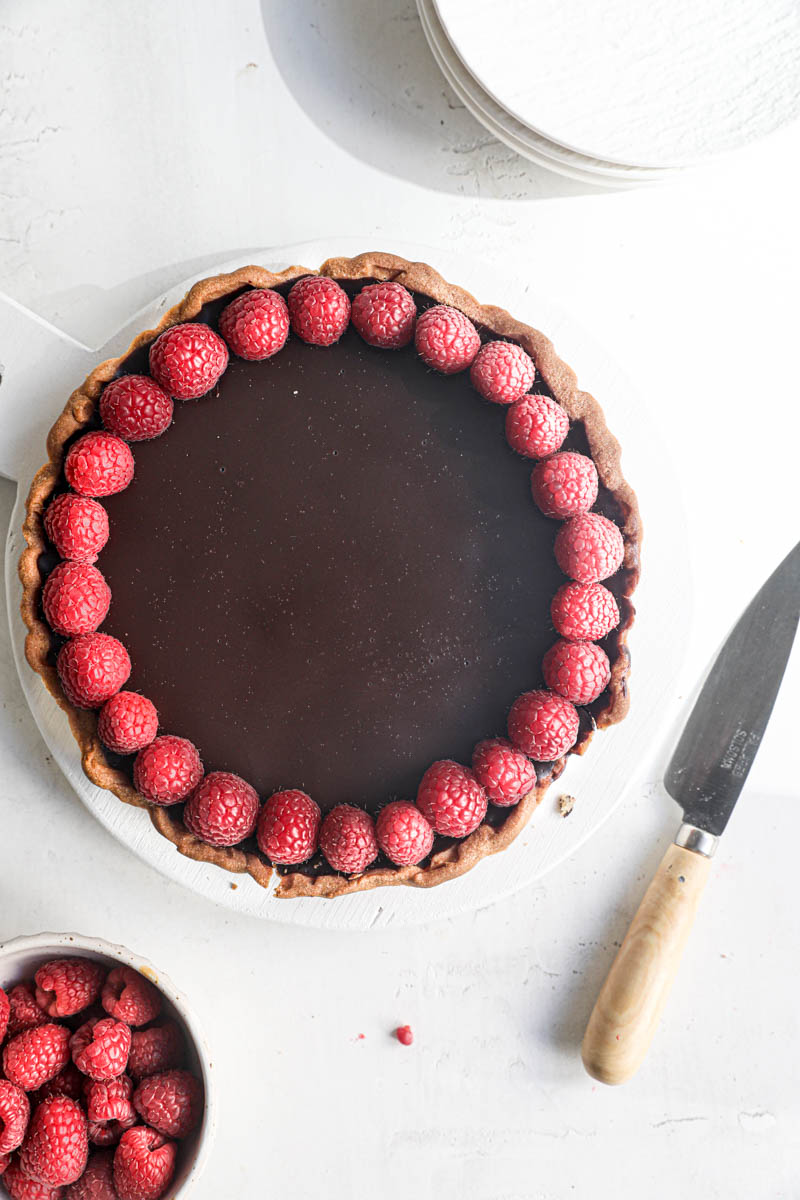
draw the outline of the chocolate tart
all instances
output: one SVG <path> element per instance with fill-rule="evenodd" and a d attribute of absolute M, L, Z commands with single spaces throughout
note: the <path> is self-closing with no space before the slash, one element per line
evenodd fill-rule
<path fill-rule="evenodd" d="M 446 377 L 427 370 L 411 346 L 390 352 L 369 347 L 352 327 L 330 348 L 310 346 L 293 335 L 274 359 L 253 363 L 234 358 L 215 389 L 199 400 L 176 403 L 174 423 L 162 438 L 135 444 L 136 474 L 129 489 L 105 499 L 112 535 L 97 564 L 113 589 L 111 610 L 103 628 L 126 644 L 134 666 L 127 687 L 152 697 L 163 729 L 193 740 L 208 770 L 231 770 L 251 782 L 262 798 L 279 788 L 301 787 L 325 810 L 344 800 L 377 812 L 390 798 L 412 798 L 429 763 L 445 757 L 467 762 L 476 741 L 503 733 L 508 707 L 520 691 L 539 686 L 541 656 L 554 639 L 548 602 L 564 579 L 552 554 L 558 524 L 541 515 L 530 500 L 530 461 L 513 454 L 503 435 L 504 409 L 479 398 L 466 372 Z M 110 754 L 97 738 L 97 712 L 74 708 L 65 698 L 54 663 L 59 641 L 44 621 L 40 591 L 57 558 L 45 534 L 43 517 L 51 497 L 65 489 L 63 459 L 75 437 L 99 425 L 98 400 L 105 384 L 122 374 L 146 372 L 148 346 L 167 327 L 190 320 L 216 325 L 223 306 L 248 288 L 274 288 L 285 294 L 302 275 L 330 275 L 352 296 L 367 282 L 395 280 L 411 290 L 420 311 L 436 303 L 454 306 L 474 321 L 483 341 L 499 338 L 521 344 L 537 365 L 536 391 L 549 395 L 566 410 L 571 426 L 564 447 L 592 457 L 601 483 L 595 509 L 618 524 L 625 544 L 622 568 L 606 583 L 618 600 L 621 622 L 602 642 L 611 663 L 611 683 L 593 704 L 580 709 L 580 733 L 571 753 L 584 753 L 594 732 L 621 721 L 628 711 L 629 633 L 635 613 L 630 598 L 638 580 L 641 527 L 635 495 L 621 474 L 620 449 L 600 409 L 542 333 L 448 283 L 429 266 L 380 252 L 327 260 L 317 272 L 297 265 L 277 274 L 255 265 L 201 281 L 121 356 L 99 364 L 71 396 L 47 438 L 48 459 L 29 490 L 20 568 L 27 660 L 67 714 L 88 777 L 126 803 L 147 808 L 157 830 L 185 855 L 267 883 L 273 869 L 253 841 L 218 849 L 197 839 L 182 822 L 182 808 L 148 804 L 132 786 L 132 760 Z M 536 786 L 513 808 L 490 807 L 483 823 L 463 841 L 437 836 L 430 856 L 417 866 L 396 867 L 382 856 L 357 878 L 333 873 L 320 854 L 301 866 L 281 869 L 276 895 L 332 897 L 394 883 L 427 888 L 459 875 L 513 841 L 567 762 L 536 764 Z"/>

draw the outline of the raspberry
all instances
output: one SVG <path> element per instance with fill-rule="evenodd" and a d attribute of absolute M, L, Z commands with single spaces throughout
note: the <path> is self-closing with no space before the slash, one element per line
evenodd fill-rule
<path fill-rule="evenodd" d="M 472 322 L 457 309 L 444 305 L 439 305 L 426 310 L 417 320 L 415 339 L 416 350 L 426 365 L 447 375 L 459 372 L 471 365 L 480 348 L 480 337 Z"/>
<path fill-rule="evenodd" d="M 130 442 L 150 440 L 163 434 L 171 423 L 173 415 L 173 401 L 150 377 L 141 375 L 125 375 L 109 383 L 101 395 L 99 406 L 101 420 L 106 430 Z"/>
<path fill-rule="evenodd" d="M 52 959 L 38 969 L 35 976 L 37 1004 L 52 1018 L 70 1017 L 82 1011 L 99 998 L 106 971 L 99 963 L 83 958 Z"/>
<path fill-rule="evenodd" d="M 441 760 L 432 764 L 424 774 L 419 786 L 416 803 L 420 811 L 437 833 L 451 837 L 462 838 L 473 832 L 481 823 L 486 813 L 488 798 L 472 771 L 451 760 Z"/>
<path fill-rule="evenodd" d="M 5 1037 L 10 1018 L 11 1007 L 9 999 L 5 991 L 0 987 L 0 1043 L 1 1045 Z"/>
<path fill-rule="evenodd" d="M 67 561 L 57 564 L 45 582 L 42 594 L 42 601 L 45 618 L 54 631 L 64 636 L 93 632 L 100 626 L 109 611 L 111 592 L 101 572 L 89 563 Z"/>
<path fill-rule="evenodd" d="M 508 732 L 512 743 L 524 753 L 539 762 L 551 762 L 568 752 L 576 742 L 579 728 L 579 716 L 573 704 L 562 697 L 545 690 L 535 690 L 523 694 L 515 700 L 508 717 Z"/>
<path fill-rule="evenodd" d="M 183 1040 L 179 1027 L 173 1022 L 169 1021 L 161 1025 L 142 1030 L 134 1030 L 128 1064 L 128 1072 L 134 1080 L 139 1081 L 147 1076 L 168 1070 L 180 1065 L 183 1055 Z"/>
<path fill-rule="evenodd" d="M 254 289 L 240 295 L 227 305 L 220 316 L 219 325 L 220 333 L 235 354 L 248 361 L 259 361 L 267 359 L 282 349 L 289 335 L 289 315 L 285 300 L 278 292 L 268 289 Z"/>
<path fill-rule="evenodd" d="M 45 532 L 62 559 L 93 563 L 107 542 L 109 534 L 108 516 L 105 510 L 96 500 L 68 492 L 57 496 L 47 508 L 44 518 Z"/>
<path fill-rule="evenodd" d="M 126 1074 L 109 1080 L 95 1081 L 88 1084 L 85 1093 L 89 1141 L 96 1145 L 108 1146 L 117 1144 L 123 1132 L 137 1123 L 138 1117 L 132 1101 L 133 1093 L 133 1082 Z"/>
<path fill-rule="evenodd" d="M 228 350 L 223 340 L 207 326 L 199 323 L 184 323 L 172 327 L 160 335 L 150 347 L 149 356 L 150 373 L 162 389 L 171 397 L 184 400 L 196 399 L 208 393 L 216 384 L 228 365 Z"/>
<path fill-rule="evenodd" d="M 53 1187 L 60 1187 L 76 1181 L 84 1171 L 88 1158 L 88 1142 L 86 1118 L 80 1106 L 66 1096 L 55 1096 L 43 1101 L 34 1111 L 20 1155 L 20 1165 L 24 1173 L 37 1182 Z"/>
<path fill-rule="evenodd" d="M 562 585 L 551 602 L 551 617 L 556 631 L 564 638 L 596 640 L 604 637 L 619 624 L 620 615 L 616 600 L 611 592 L 600 583 L 582 583 L 573 582 Z"/>
<path fill-rule="evenodd" d="M 131 1032 L 128 1026 L 120 1020 L 109 1018 L 94 1018 L 84 1023 L 73 1035 L 70 1041 L 70 1048 L 73 1062 L 80 1071 L 94 1080 L 109 1080 L 123 1074 L 126 1069 L 131 1042 Z"/>
<path fill-rule="evenodd" d="M 26 984 L 18 984 L 8 993 L 9 1013 L 7 1033 L 9 1040 L 24 1030 L 48 1023 L 48 1017 L 36 1002 L 34 989 L 32 985 Z"/>
<path fill-rule="evenodd" d="M 113 1168 L 114 1185 L 118 1200 L 159 1200 L 168 1188 L 175 1170 L 176 1143 L 168 1141 L 156 1131 L 145 1126 L 138 1126 L 124 1132 L 115 1153 Z"/>
<path fill-rule="evenodd" d="M 0 1079 L 0 1155 L 10 1153 L 18 1148 L 22 1143 L 27 1129 L 30 1116 L 30 1102 L 24 1091 L 14 1084 L 6 1080 Z"/>
<path fill-rule="evenodd" d="M 0 1176 L 2 1176 L 9 1165 L 11 1161 L 10 1155 L 6 1154 L 0 1154 Z"/>
<path fill-rule="evenodd" d="M 35 1097 L 37 1102 L 59 1094 L 67 1096 L 76 1101 L 83 1100 L 85 1078 L 70 1060 L 59 1073 L 37 1090 Z"/>
<path fill-rule="evenodd" d="M 588 511 L 597 499 L 598 489 L 598 477 L 596 468 L 592 460 L 586 456 L 571 452 L 560 452 L 538 463 L 532 470 L 531 484 L 534 501 L 545 516 L 562 520 Z"/>
<path fill-rule="evenodd" d="M 11 1200 L 61 1200 L 62 1190 L 38 1183 L 30 1179 L 23 1173 L 18 1160 L 12 1158 L 2 1176 L 2 1184 Z"/>
<path fill-rule="evenodd" d="M 78 1181 L 69 1186 L 64 1194 L 64 1200 L 116 1200 L 116 1194 L 113 1187 L 113 1152 L 100 1150 L 91 1153 L 85 1171 Z"/>
<path fill-rule="evenodd" d="M 401 866 L 418 864 L 431 852 L 434 839 L 434 831 L 427 820 L 415 805 L 407 801 L 394 801 L 385 806 L 378 815 L 376 823 L 376 836 L 380 849 L 395 864 Z"/>
<path fill-rule="evenodd" d="M 333 279 L 323 276 L 310 276 L 299 280 L 291 289 L 288 296 L 288 306 L 292 329 L 304 341 L 312 345 L 329 346 L 338 341 L 346 329 L 350 318 L 350 301 L 345 291 Z"/>
<path fill-rule="evenodd" d="M 267 799 L 259 814 L 257 826 L 258 849 L 274 863 L 292 865 L 304 862 L 313 854 L 317 847 L 321 815 L 318 805 L 305 793 L 299 790 L 286 790 L 275 793 Z"/>
<path fill-rule="evenodd" d="M 232 846 L 251 835 L 255 827 L 259 808 L 259 798 L 254 788 L 238 776 L 229 772 L 217 771 L 206 775 L 192 793 L 185 807 L 183 815 L 184 823 L 191 832 L 209 844 L 217 846 Z"/>
<path fill-rule="evenodd" d="M 536 786 L 536 773 L 533 763 L 505 739 L 496 738 L 479 742 L 473 751 L 472 766 L 475 776 L 485 791 L 490 801 L 497 806 L 506 807 L 515 805 Z"/>
<path fill-rule="evenodd" d="M 349 874 L 360 874 L 377 858 L 378 850 L 374 823 L 370 815 L 361 809 L 347 804 L 339 804 L 327 813 L 321 825 L 319 842 L 321 850 L 333 870 Z"/>
<path fill-rule="evenodd" d="M 611 675 L 608 657 L 602 648 L 589 641 L 574 641 L 560 640 L 549 649 L 543 658 L 543 675 L 548 688 L 576 704 L 585 705 L 594 701 L 607 686 Z"/>
<path fill-rule="evenodd" d="M 132 754 L 142 749 L 154 740 L 158 727 L 158 716 L 156 708 L 150 700 L 140 694 L 128 691 L 119 691 L 104 704 L 99 714 L 97 730 L 99 738 L 108 749 L 119 754 Z"/>
<path fill-rule="evenodd" d="M 403 1025 L 395 1029 L 395 1037 L 403 1046 L 410 1046 L 413 1042 L 414 1038 L 412 1028 L 408 1025 Z"/>
<path fill-rule="evenodd" d="M 113 969 L 109 974 L 104 985 L 101 998 L 102 1006 L 112 1017 L 130 1026 L 139 1026 L 147 1024 L 159 1014 L 161 1007 L 161 997 L 159 991 L 137 971 L 128 966 L 120 966 Z"/>
<path fill-rule="evenodd" d="M 416 305 L 410 292 L 401 284 L 389 281 L 366 285 L 352 301 L 352 321 L 359 334 L 369 345 L 386 349 L 397 349 L 405 346 L 412 340 L 416 318 Z"/>
<path fill-rule="evenodd" d="M 472 363 L 470 371 L 471 382 L 481 396 L 490 401 L 503 405 L 512 405 L 528 392 L 535 378 L 534 362 L 521 346 L 511 342 L 493 341 L 482 346 Z"/>
<path fill-rule="evenodd" d="M 146 800 L 162 805 L 171 805 L 185 799 L 199 783 L 203 776 L 203 766 L 196 747 L 186 739 L 171 735 L 159 736 L 138 753 L 135 761 L 133 774 L 135 787 Z"/>
<path fill-rule="evenodd" d="M 7 1043 L 3 1052 L 3 1071 L 7 1080 L 26 1091 L 36 1090 L 62 1070 L 69 1060 L 69 1050 L 70 1030 L 64 1026 L 49 1023 L 28 1029 L 18 1034 Z"/>
<path fill-rule="evenodd" d="M 508 409 L 506 417 L 506 437 L 513 450 L 526 457 L 543 458 L 558 450 L 569 432 L 569 420 L 566 413 L 555 401 L 544 395 L 526 395 Z"/>
<path fill-rule="evenodd" d="M 87 497 L 109 496 L 125 489 L 134 477 L 134 457 L 127 443 L 113 434 L 101 431 L 94 431 L 83 435 L 72 445 L 67 453 L 64 465 L 65 478 L 75 492 Z"/>
<path fill-rule="evenodd" d="M 168 1137 L 179 1139 L 186 1137 L 197 1125 L 202 1117 L 204 1101 L 202 1083 L 190 1073 L 184 1070 L 174 1070 L 147 1077 L 135 1091 L 133 1101 L 135 1108 L 146 1124 Z"/>
<path fill-rule="evenodd" d="M 559 566 L 566 575 L 581 583 L 590 583 L 600 581 L 614 574 L 622 564 L 624 553 L 624 544 L 620 530 L 613 522 L 597 513 L 584 513 L 566 522 L 559 531 L 555 540 L 555 556 Z"/>
<path fill-rule="evenodd" d="M 97 632 L 76 635 L 62 647 L 57 657 L 57 668 L 63 690 L 70 703 L 79 708 L 99 708 L 124 685 L 130 675 L 131 663 L 125 647 L 113 636 Z"/>

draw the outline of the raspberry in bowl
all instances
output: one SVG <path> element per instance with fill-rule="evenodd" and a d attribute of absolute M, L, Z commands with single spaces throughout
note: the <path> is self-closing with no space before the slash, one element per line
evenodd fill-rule
<path fill-rule="evenodd" d="M 186 999 L 165 975 L 140 956 L 104 940 L 70 933 L 44 933 L 0 943 L 0 1197 L 57 1196 L 66 1200 L 103 1196 L 180 1200 L 189 1195 L 208 1159 L 216 1126 L 216 1094 L 207 1042 Z"/>

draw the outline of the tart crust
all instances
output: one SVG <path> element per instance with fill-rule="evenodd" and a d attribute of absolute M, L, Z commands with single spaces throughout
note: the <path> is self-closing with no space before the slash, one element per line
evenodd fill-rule
<path fill-rule="evenodd" d="M 551 341 L 536 329 L 518 321 L 502 308 L 481 304 L 468 292 L 449 283 L 425 263 L 409 261 L 389 253 L 370 252 L 351 258 L 330 258 L 316 271 L 296 265 L 276 274 L 256 265 L 196 282 L 181 302 L 165 313 L 156 328 L 139 334 L 122 355 L 99 364 L 70 397 L 47 437 L 48 462 L 37 472 L 28 495 L 23 531 L 26 543 L 18 568 L 23 590 L 20 612 L 27 627 L 26 658 L 68 717 L 72 732 L 80 747 L 83 770 L 92 782 L 113 792 L 123 802 L 147 809 L 155 828 L 185 856 L 238 873 L 247 873 L 259 884 L 266 887 L 273 870 L 258 854 L 235 848 L 213 848 L 192 835 L 170 808 L 147 803 L 135 790 L 127 776 L 110 765 L 97 735 L 97 712 L 74 708 L 66 699 L 50 655 L 51 633 L 40 615 L 41 575 L 38 559 L 48 546 L 42 518 L 51 495 L 60 480 L 66 443 L 92 419 L 103 386 L 116 376 L 121 363 L 135 350 L 148 344 L 167 327 L 195 319 L 206 304 L 248 287 L 271 288 L 311 273 L 342 280 L 395 280 L 433 300 L 456 307 L 494 336 L 519 342 L 534 359 L 538 372 L 572 422 L 582 423 L 601 484 L 611 493 L 620 509 L 624 551 L 617 646 L 603 706 L 594 716 L 597 729 L 622 721 L 629 708 L 628 681 L 630 666 L 627 638 L 635 614 L 630 598 L 639 578 L 641 525 L 636 496 L 622 475 L 619 444 L 607 427 L 601 407 L 591 395 L 579 390 L 575 373 L 558 357 Z M 435 852 L 426 865 L 369 869 L 354 879 L 332 873 L 311 877 L 297 870 L 281 876 L 275 894 L 280 897 L 317 896 L 330 898 L 387 885 L 431 887 L 464 873 L 484 857 L 505 849 L 525 826 L 550 784 L 563 773 L 568 756 L 563 756 L 497 827 L 484 823 L 467 838 Z M 593 733 L 587 730 L 570 753 L 584 753 Z"/>

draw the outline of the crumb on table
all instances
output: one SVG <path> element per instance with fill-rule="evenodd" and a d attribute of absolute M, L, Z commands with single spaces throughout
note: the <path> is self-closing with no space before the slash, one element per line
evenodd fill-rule
<path fill-rule="evenodd" d="M 575 803 L 575 797 L 567 794 L 562 794 L 558 799 L 558 807 L 560 812 L 563 817 L 567 817 L 573 810 Z"/>

